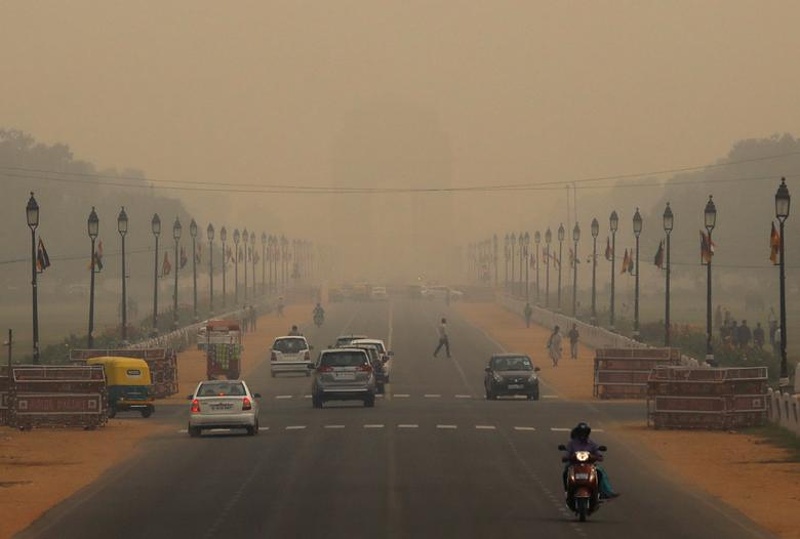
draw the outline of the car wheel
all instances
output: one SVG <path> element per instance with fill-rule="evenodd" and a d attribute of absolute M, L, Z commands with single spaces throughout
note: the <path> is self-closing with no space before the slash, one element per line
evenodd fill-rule
<path fill-rule="evenodd" d="M 114 418 L 116 415 L 117 411 L 115 406 L 113 405 L 112 404 L 109 408 L 108 413 L 108 417 L 110 418 Z"/>
<path fill-rule="evenodd" d="M 310 377 L 310 370 L 307 370 L 305 374 L 306 377 Z"/>
<path fill-rule="evenodd" d="M 364 400 L 364 403 L 365 407 L 369 407 L 370 408 L 374 407 L 375 403 L 375 399 L 374 395 L 371 395 Z"/>
<path fill-rule="evenodd" d="M 201 429 L 197 427 L 193 427 L 189 426 L 188 428 L 188 432 L 190 437 L 199 437 L 201 434 Z"/>
<path fill-rule="evenodd" d="M 532 392 L 529 398 L 532 400 L 538 401 L 540 397 L 539 391 L 538 388 Z"/>
<path fill-rule="evenodd" d="M 271 377 L 274 378 L 276 377 L 274 376 L 276 376 L 274 371 L 271 371 Z"/>
<path fill-rule="evenodd" d="M 144 418 L 149 418 L 152 414 L 154 410 L 153 407 L 149 406 L 148 407 L 141 410 L 141 416 Z"/>

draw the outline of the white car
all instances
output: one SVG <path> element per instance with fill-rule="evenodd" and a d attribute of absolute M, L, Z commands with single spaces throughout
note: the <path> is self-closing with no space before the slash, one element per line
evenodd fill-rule
<path fill-rule="evenodd" d="M 449 296 L 449 301 L 458 301 L 463 299 L 463 292 L 446 286 L 438 286 L 431 286 L 424 288 L 421 293 L 422 297 L 431 300 L 436 300 L 447 301 Z"/>
<path fill-rule="evenodd" d="M 391 360 L 394 356 L 393 352 L 387 349 L 383 340 L 370 338 L 362 338 L 351 341 L 350 345 L 358 345 L 360 344 L 373 345 L 377 347 L 381 356 L 384 368 L 383 381 L 385 383 L 389 383 L 391 368 Z"/>
<path fill-rule="evenodd" d="M 312 362 L 310 351 L 313 347 L 309 345 L 304 336 L 283 336 L 275 338 L 270 350 L 270 366 L 272 378 L 278 373 L 297 372 L 303 373 L 307 376 L 311 375 L 308 367 Z"/>
<path fill-rule="evenodd" d="M 387 288 L 383 286 L 374 286 L 371 291 L 371 299 L 378 301 L 385 301 L 389 299 Z"/>
<path fill-rule="evenodd" d="M 260 399 L 260 394 L 251 392 L 244 380 L 207 380 L 199 383 L 193 394 L 187 397 L 191 402 L 190 414 L 188 424 L 188 432 L 191 437 L 197 437 L 201 435 L 203 430 L 221 428 L 244 428 L 250 436 L 257 434 L 259 427 L 258 415 L 259 407 L 256 399 Z"/>

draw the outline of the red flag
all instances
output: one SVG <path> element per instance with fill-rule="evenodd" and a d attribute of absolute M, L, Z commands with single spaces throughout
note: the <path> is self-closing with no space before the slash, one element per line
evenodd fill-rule
<path fill-rule="evenodd" d="M 780 235 L 775 226 L 774 221 L 771 223 L 770 244 L 770 253 L 769 260 L 774 264 L 778 264 L 778 259 L 780 251 Z"/>
<path fill-rule="evenodd" d="M 605 252 L 605 258 L 609 261 L 611 261 L 613 257 L 613 253 L 610 242 L 610 240 L 607 236 L 607 244 Z"/>
<path fill-rule="evenodd" d="M 186 264 L 188 260 L 188 259 L 185 248 L 182 246 L 180 250 L 180 269 L 183 269 Z"/>
<path fill-rule="evenodd" d="M 664 269 L 664 241 L 662 240 L 659 245 L 657 252 L 654 259 L 654 264 L 660 269 Z"/>
<path fill-rule="evenodd" d="M 169 260 L 168 252 L 166 250 L 164 253 L 164 257 L 162 267 L 162 277 L 165 276 L 169 275 L 171 271 L 171 264 Z"/>
<path fill-rule="evenodd" d="M 103 267 L 102 256 L 103 258 L 103 245 L 101 240 L 98 244 L 92 256 L 92 260 L 90 264 L 90 269 L 96 272 L 102 271 Z"/>
<path fill-rule="evenodd" d="M 628 265 L 629 267 L 630 261 L 629 255 L 627 249 L 625 249 L 623 261 L 621 266 L 621 270 L 620 273 L 625 273 L 629 270 Z"/>
<path fill-rule="evenodd" d="M 634 275 L 635 265 L 636 265 L 633 250 L 631 249 L 628 265 L 628 272 L 630 275 Z"/>
<path fill-rule="evenodd" d="M 42 239 L 40 237 L 38 242 L 38 246 L 36 264 L 36 269 L 38 273 L 41 273 L 47 268 L 51 265 L 50 260 Z"/>
<path fill-rule="evenodd" d="M 710 263 L 715 251 L 715 243 L 711 240 L 709 238 L 708 234 L 700 230 L 701 242 L 701 264 L 706 265 Z"/>

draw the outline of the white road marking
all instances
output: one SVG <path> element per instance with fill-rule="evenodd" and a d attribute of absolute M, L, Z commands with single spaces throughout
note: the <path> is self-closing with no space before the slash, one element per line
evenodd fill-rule
<path fill-rule="evenodd" d="M 454 430 L 458 428 L 457 425 L 447 424 L 437 424 L 436 427 L 437 429 L 441 429 Z"/>
<path fill-rule="evenodd" d="M 497 428 L 493 425 L 475 425 L 475 429 L 478 430 L 494 430 Z"/>
<path fill-rule="evenodd" d="M 397 427 L 401 429 L 408 429 L 417 428 L 420 426 L 417 424 L 398 424 Z"/>
<path fill-rule="evenodd" d="M 180 429 L 175 432 L 177 433 L 184 433 L 182 434 L 188 433 L 188 429 Z"/>
<path fill-rule="evenodd" d="M 514 430 L 519 431 L 534 431 L 536 430 L 535 427 L 517 426 L 516 427 L 515 425 Z"/>
<path fill-rule="evenodd" d="M 302 430 L 306 429 L 306 425 L 291 425 L 285 427 L 285 430 Z"/>
<path fill-rule="evenodd" d="M 472 395 L 464 394 L 457 394 L 456 393 L 455 398 L 460 399 L 469 399 L 473 398 Z"/>
<path fill-rule="evenodd" d="M 427 398 L 439 398 L 442 396 L 439 394 L 425 394 L 424 397 Z"/>
<path fill-rule="evenodd" d="M 345 425 L 335 424 L 331 424 L 333 425 L 324 425 L 324 428 L 327 429 L 344 429 L 345 427 Z"/>
<path fill-rule="evenodd" d="M 411 396 L 408 394 L 393 394 L 393 397 L 396 398 L 408 398 Z"/>
<path fill-rule="evenodd" d="M 265 427 L 259 427 L 258 431 L 265 431 L 269 430 L 269 427 L 267 426 Z"/>
<path fill-rule="evenodd" d="M 275 399 L 292 399 L 293 397 L 293 395 L 277 395 L 276 394 Z"/>
<path fill-rule="evenodd" d="M 382 424 L 364 424 L 363 428 L 364 427 L 366 429 L 379 429 L 384 428 L 384 425 Z"/>
<path fill-rule="evenodd" d="M 310 394 L 304 394 L 303 397 L 305 399 L 311 399 L 312 397 L 312 395 Z"/>
<path fill-rule="evenodd" d="M 546 399 L 559 399 L 559 396 L 555 395 L 542 395 L 541 398 Z"/>
<path fill-rule="evenodd" d="M 553 432 L 569 432 L 573 429 L 569 428 L 560 428 L 552 427 L 549 429 Z"/>

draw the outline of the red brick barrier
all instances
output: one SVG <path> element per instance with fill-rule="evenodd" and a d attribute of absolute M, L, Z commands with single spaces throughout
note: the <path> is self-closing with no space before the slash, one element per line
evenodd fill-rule
<path fill-rule="evenodd" d="M 651 370 L 657 366 L 676 365 L 680 364 L 680 350 L 675 348 L 602 348 L 596 350 L 594 362 L 594 396 L 603 399 L 628 398 L 643 399 L 647 397 L 648 380 Z"/>

